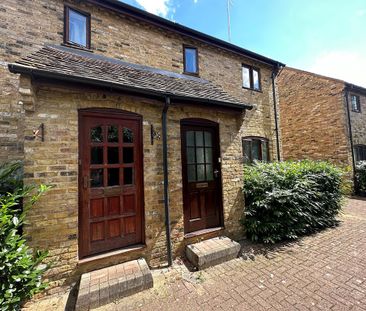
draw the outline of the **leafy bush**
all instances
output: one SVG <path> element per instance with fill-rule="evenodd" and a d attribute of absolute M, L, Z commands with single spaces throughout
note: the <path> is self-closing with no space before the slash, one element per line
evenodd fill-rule
<path fill-rule="evenodd" d="M 357 185 L 357 189 L 361 194 L 365 194 L 366 192 L 366 161 L 361 161 L 356 164 L 356 176 L 355 174 Z"/>
<path fill-rule="evenodd" d="M 324 228 L 334 226 L 338 223 L 336 217 L 341 208 L 342 194 L 341 188 L 342 182 L 342 171 L 334 166 L 326 162 L 301 161 L 299 162 L 257 163 L 252 166 L 246 166 L 244 176 L 244 192 L 246 200 L 246 208 L 244 213 L 243 224 L 249 238 L 253 241 L 268 243 L 274 243 L 282 240 L 295 239 L 299 236 L 317 231 Z"/>
<path fill-rule="evenodd" d="M 41 265 L 42 260 L 47 256 L 47 252 L 43 251 L 33 251 L 26 245 L 26 241 L 22 233 L 21 228 L 24 223 L 27 211 L 48 189 L 44 184 L 38 187 L 32 186 L 22 186 L 21 179 L 21 166 L 19 162 L 14 163 L 5 164 L 0 167 L 0 253 L 0 310 L 19 310 L 22 303 L 38 292 L 45 288 L 46 284 L 42 282 L 41 277 L 42 273 L 47 269 L 47 265 Z"/>

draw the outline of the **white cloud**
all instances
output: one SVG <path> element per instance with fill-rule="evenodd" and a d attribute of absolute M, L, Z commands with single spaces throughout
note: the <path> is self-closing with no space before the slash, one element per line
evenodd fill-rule
<path fill-rule="evenodd" d="M 308 70 L 312 72 L 327 76 L 344 80 L 351 83 L 366 87 L 366 59 L 362 53 L 350 51 L 333 51 L 324 53 L 318 56 Z"/>
<path fill-rule="evenodd" d="M 136 0 L 136 2 L 140 5 L 147 11 L 156 15 L 161 15 L 159 16 L 167 17 L 168 14 L 171 8 L 170 5 L 170 0 Z"/>

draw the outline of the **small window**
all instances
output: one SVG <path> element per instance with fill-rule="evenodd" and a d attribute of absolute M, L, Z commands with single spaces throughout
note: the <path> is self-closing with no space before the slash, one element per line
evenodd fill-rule
<path fill-rule="evenodd" d="M 87 48 L 90 48 L 90 14 L 79 11 L 66 6 L 65 9 L 65 35 L 64 42 L 70 44 L 75 45 Z"/>
<path fill-rule="evenodd" d="M 354 148 L 355 158 L 357 162 L 360 161 L 366 161 L 366 145 L 355 145 Z"/>
<path fill-rule="evenodd" d="M 351 95 L 351 103 L 352 111 L 357 112 L 361 112 L 360 99 L 360 97 L 356 95 Z"/>
<path fill-rule="evenodd" d="M 261 89 L 260 77 L 260 73 L 258 69 L 252 67 L 247 65 L 243 65 L 242 69 L 243 87 L 245 88 L 252 89 L 258 91 L 262 90 Z"/>
<path fill-rule="evenodd" d="M 268 162 L 269 160 L 269 152 L 268 139 L 264 138 L 256 137 L 245 137 L 247 138 L 243 138 L 243 147 L 244 163 L 246 164 L 250 164 L 254 162 L 255 160 L 259 161 Z"/>
<path fill-rule="evenodd" d="M 198 52 L 197 48 L 193 47 L 189 47 L 185 46 L 184 49 L 184 73 L 193 74 L 198 74 Z"/>

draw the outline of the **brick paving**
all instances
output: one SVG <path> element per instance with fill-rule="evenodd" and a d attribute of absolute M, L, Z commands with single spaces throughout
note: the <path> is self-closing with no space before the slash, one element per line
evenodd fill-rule
<path fill-rule="evenodd" d="M 339 227 L 306 237 L 295 243 L 277 245 L 273 247 L 264 247 L 252 245 L 247 242 L 243 243 L 242 257 L 207 269 L 203 271 L 191 272 L 181 262 L 176 262 L 173 268 L 153 271 L 154 288 L 145 291 L 129 297 L 118 300 L 97 310 L 103 311 L 120 310 L 256 310 L 366 310 L 366 200 L 353 199 L 348 201 L 341 218 L 342 222 Z M 52 310 L 57 310 L 54 304 Z"/>

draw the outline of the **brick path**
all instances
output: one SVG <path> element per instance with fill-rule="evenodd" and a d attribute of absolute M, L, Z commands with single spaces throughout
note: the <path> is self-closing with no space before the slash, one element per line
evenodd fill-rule
<path fill-rule="evenodd" d="M 172 269 L 153 271 L 155 285 L 153 289 L 125 298 L 103 307 L 97 310 L 191 310 L 292 310 L 366 310 L 366 200 L 353 200 L 349 201 L 342 217 L 342 224 L 338 227 L 304 238 L 298 242 L 286 245 L 281 245 L 271 248 L 254 247 L 249 244 L 244 245 L 243 257 L 208 269 L 201 272 L 189 272 L 184 265 L 176 263 Z"/>

